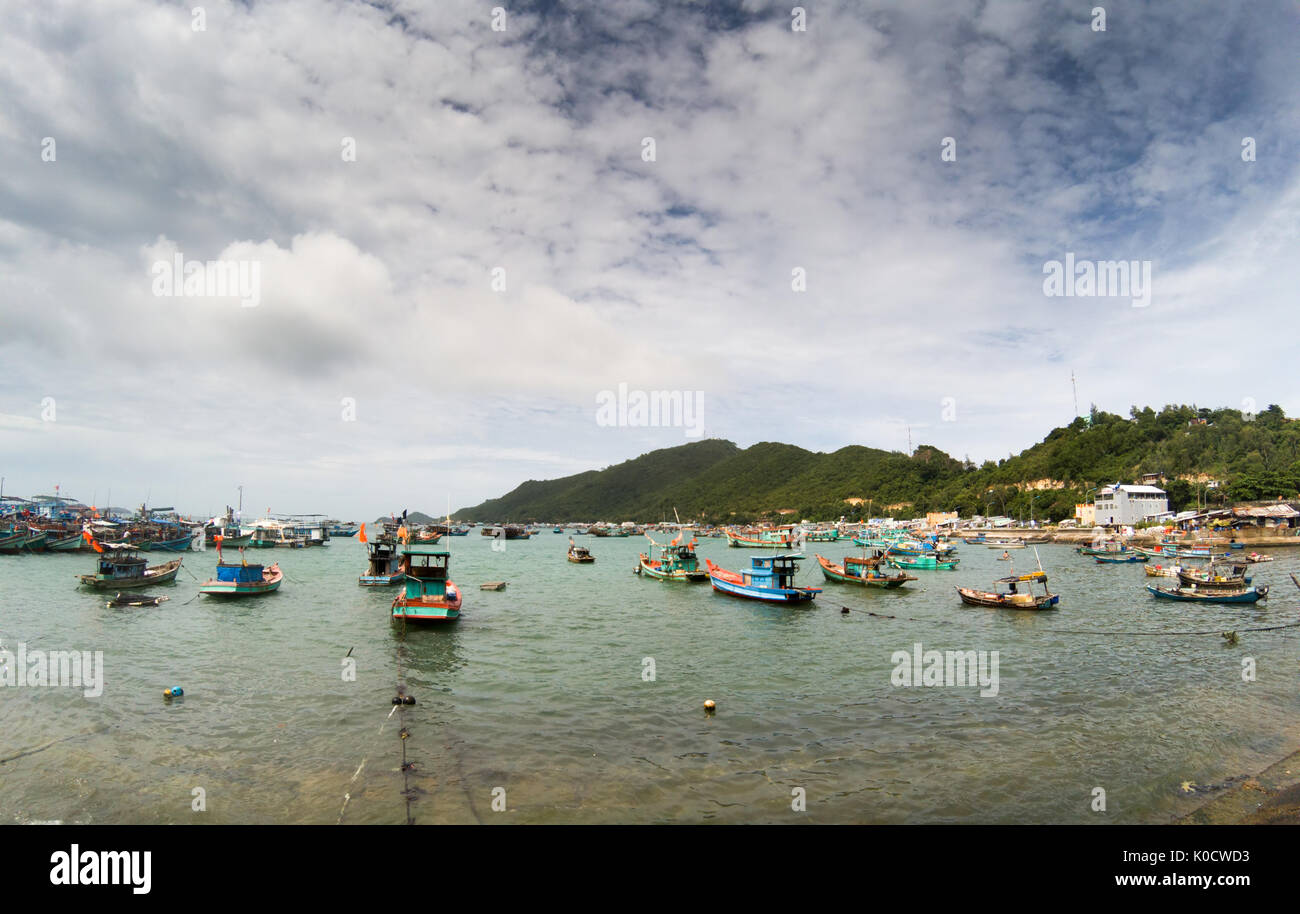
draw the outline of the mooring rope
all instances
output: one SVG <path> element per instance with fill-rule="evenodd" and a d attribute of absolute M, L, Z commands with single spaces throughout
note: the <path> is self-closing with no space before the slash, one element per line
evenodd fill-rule
<path fill-rule="evenodd" d="M 399 737 L 401 744 L 401 770 L 403 781 L 402 795 L 405 801 L 406 817 L 406 825 L 413 825 L 415 820 L 412 814 L 412 805 L 415 799 L 415 795 L 410 783 L 410 773 L 414 766 L 408 759 L 407 748 L 407 741 L 410 735 L 409 729 L 406 725 L 406 688 L 402 664 L 402 653 L 405 645 L 406 631 L 406 619 L 403 615 L 401 632 L 396 650 L 397 670 L 397 698 L 402 701 L 394 706 L 398 709 Z"/>

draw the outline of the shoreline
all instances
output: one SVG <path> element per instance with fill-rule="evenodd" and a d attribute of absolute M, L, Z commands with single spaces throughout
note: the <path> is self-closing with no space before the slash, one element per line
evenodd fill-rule
<path fill-rule="evenodd" d="M 1020 538 L 1045 535 L 1052 537 L 1053 543 L 1082 544 L 1091 542 L 1095 536 L 1090 528 L 1058 530 L 1050 527 L 1029 528 L 1021 527 L 1005 528 L 974 528 L 953 535 L 958 536 L 980 534 Z M 1283 535 L 1262 528 L 1257 531 L 1252 529 L 1236 530 L 1227 535 L 1215 534 L 1214 539 L 1221 539 L 1226 547 L 1228 539 L 1233 538 L 1244 547 L 1300 547 L 1300 536 L 1293 532 Z M 1137 531 L 1129 540 L 1140 545 L 1153 545 L 1158 543 L 1162 535 Z"/>
<path fill-rule="evenodd" d="M 1300 750 L 1296 750 L 1258 774 L 1234 785 L 1221 794 L 1209 799 L 1194 811 L 1173 820 L 1172 824 L 1183 825 L 1300 825 Z"/>

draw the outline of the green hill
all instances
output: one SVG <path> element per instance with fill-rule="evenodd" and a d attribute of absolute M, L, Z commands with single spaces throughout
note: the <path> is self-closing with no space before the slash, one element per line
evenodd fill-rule
<path fill-rule="evenodd" d="M 964 517 L 987 512 L 1062 519 L 1098 485 L 1130 481 L 1145 473 L 1164 473 L 1172 507 L 1180 511 L 1208 498 L 1220 502 L 1295 496 L 1300 489 L 1300 425 L 1273 405 L 1253 417 L 1238 410 L 1167 406 L 1160 410 L 1133 408 L 1127 418 L 1097 410 L 1051 432 L 1041 442 L 1012 457 L 978 466 L 957 461 L 933 446 L 922 445 L 911 455 L 852 445 L 831 453 L 813 452 L 789 444 L 763 442 L 742 450 L 729 441 L 712 439 L 656 451 L 611 467 L 554 480 L 526 482 L 505 496 L 454 512 L 457 519 L 490 521 L 603 520 L 659 521 L 677 508 L 683 519 L 717 522 L 786 518 L 830 520 L 845 516 L 915 516 L 929 511 L 958 510 Z M 1192 479 L 1204 475 L 1220 481 L 1220 487 L 1206 490 Z"/>

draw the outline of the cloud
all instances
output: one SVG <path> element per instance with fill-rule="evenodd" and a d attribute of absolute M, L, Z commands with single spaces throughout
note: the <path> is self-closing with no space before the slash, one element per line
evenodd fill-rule
<path fill-rule="evenodd" d="M 504 32 L 492 31 L 490 7 L 475 2 L 206 4 L 206 31 L 194 31 L 189 8 L 116 0 L 0 12 L 0 357 L 9 371 L 0 411 L 31 420 L 43 395 L 58 398 L 60 421 L 36 439 L 6 424 L 0 452 L 20 488 L 43 489 L 56 471 L 69 489 L 174 485 L 169 501 L 223 504 L 236 477 L 308 511 L 323 488 L 343 489 L 336 510 L 361 516 L 390 504 L 431 471 L 468 504 L 532 479 L 603 465 L 681 441 L 681 429 L 605 429 L 594 424 L 595 393 L 618 386 L 705 390 L 707 432 L 739 441 L 780 439 L 822 450 L 853 442 L 902 449 L 909 422 L 937 445 L 977 460 L 1026 446 L 1073 415 L 1069 372 L 1078 374 L 1081 399 L 1119 412 L 1134 402 L 1239 402 L 1230 364 L 1202 357 L 1221 324 L 1294 329 L 1297 103 L 1292 6 L 1134 3 L 1108 10 L 1107 32 L 1093 32 L 1086 9 L 997 0 L 867 7 L 850 2 L 808 5 L 808 31 L 792 32 L 789 7 L 771 3 L 512 3 Z M 1152 260 L 1157 294 L 1147 310 L 1116 299 L 1046 299 L 1041 264 L 1069 252 L 1088 259 Z M 190 260 L 258 263 L 261 285 L 257 308 L 228 297 L 155 297 L 151 265 L 178 252 Z M 1282 365 L 1258 367 L 1254 396 L 1300 410 Z M 68 451 L 117 434 L 112 469 Z M 1106 341 L 1118 328 L 1158 340 L 1142 355 Z M 956 397 L 958 422 L 940 421 L 941 399 Z M 1257 161 L 1241 160 L 1244 136 L 1257 140 Z M 57 160 L 42 160 L 43 138 L 57 140 Z M 955 139 L 956 161 L 940 159 L 944 137 Z M 806 272 L 806 292 L 791 288 L 794 268 Z"/>

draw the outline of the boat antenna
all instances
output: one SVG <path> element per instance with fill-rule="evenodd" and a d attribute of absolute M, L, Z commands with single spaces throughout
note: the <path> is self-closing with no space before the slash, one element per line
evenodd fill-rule
<path fill-rule="evenodd" d="M 1042 566 L 1041 562 L 1041 558 L 1035 544 L 1034 549 L 1034 553 L 1037 561 L 1039 573 L 1045 573 Z"/>

